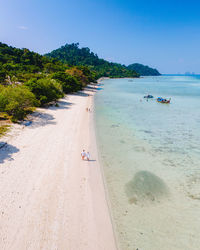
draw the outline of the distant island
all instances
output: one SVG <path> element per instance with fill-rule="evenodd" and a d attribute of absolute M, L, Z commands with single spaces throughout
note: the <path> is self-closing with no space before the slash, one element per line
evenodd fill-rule
<path fill-rule="evenodd" d="M 184 75 L 188 76 L 195 75 L 195 72 L 191 72 L 187 71 L 187 73 L 186 71 Z"/>
<path fill-rule="evenodd" d="M 127 68 L 130 70 L 134 70 L 142 76 L 157 76 L 161 75 L 157 69 L 152 68 L 148 66 L 142 65 L 144 64 L 135 63 L 134 64 L 130 64 Z"/>

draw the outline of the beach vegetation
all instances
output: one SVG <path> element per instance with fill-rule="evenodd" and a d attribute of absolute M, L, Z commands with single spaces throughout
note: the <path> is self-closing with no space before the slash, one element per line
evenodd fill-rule
<path fill-rule="evenodd" d="M 68 72 L 59 72 L 52 74 L 52 79 L 54 79 L 58 81 L 60 83 L 65 94 L 72 92 L 75 92 L 81 90 L 84 84 L 76 77 L 67 73 Z"/>
<path fill-rule="evenodd" d="M 86 66 L 73 67 L 54 58 L 50 58 L 38 54 L 27 49 L 20 49 L 12 47 L 2 43 L 0 43 L 0 115 L 5 115 L 13 121 L 24 119 L 27 114 L 32 111 L 34 107 L 43 106 L 51 102 L 56 102 L 59 98 L 63 97 L 65 93 L 69 93 L 79 91 L 90 82 L 95 80 L 96 74 Z"/>
<path fill-rule="evenodd" d="M 25 87 L 26 85 L 29 89 L 35 96 L 38 101 L 38 104 L 41 106 L 50 102 L 55 101 L 60 98 L 63 97 L 63 93 L 61 84 L 57 81 L 53 79 L 43 78 L 39 79 L 35 78 L 31 78 L 29 81 L 24 84 Z"/>
<path fill-rule="evenodd" d="M 7 133 L 10 127 L 10 125 L 0 125 L 0 137 L 1 137 L 6 134 L 6 131 Z"/>
<path fill-rule="evenodd" d="M 69 68 L 68 67 L 65 72 L 74 77 L 80 82 L 81 82 L 83 86 L 85 86 L 91 82 L 96 82 L 96 78 L 95 80 L 96 74 L 90 70 L 87 66 L 74 66 Z"/>
<path fill-rule="evenodd" d="M 28 88 L 24 86 L 19 86 L 12 85 L 8 86 L 1 86 L 0 91 L 0 112 L 5 113 L 11 118 L 11 121 L 15 122 L 18 120 L 22 120 L 27 114 L 31 112 L 33 107 L 38 106 L 39 102 L 37 100 L 35 96 Z"/>

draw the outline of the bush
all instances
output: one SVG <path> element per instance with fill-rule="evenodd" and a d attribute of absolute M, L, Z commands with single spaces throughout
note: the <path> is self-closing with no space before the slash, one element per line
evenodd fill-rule
<path fill-rule="evenodd" d="M 76 77 L 70 75 L 64 72 L 57 72 L 52 75 L 52 79 L 55 79 L 59 81 L 62 86 L 64 93 L 68 93 L 77 91 L 82 89 L 82 85 L 76 78 Z"/>
<path fill-rule="evenodd" d="M 58 81 L 51 79 L 46 78 L 40 79 L 34 78 L 25 83 L 24 85 L 28 87 L 33 94 L 34 92 L 34 94 L 41 105 L 43 105 L 52 101 L 55 101 L 60 98 L 64 96 L 63 95 L 62 87 Z"/>
<path fill-rule="evenodd" d="M 1 70 L 0 71 L 0 83 L 4 83 L 5 81 L 6 75 L 5 71 Z"/>
<path fill-rule="evenodd" d="M 4 135 L 5 135 L 5 133 L 9 130 L 10 126 L 11 125 L 1 125 L 0 128 L 0 137 Z"/>
<path fill-rule="evenodd" d="M 1 85 L 0 92 L 0 112 L 4 112 L 8 114 L 11 118 L 11 120 L 15 122 L 18 120 L 22 120 L 27 114 L 31 112 L 32 108 L 33 107 L 38 105 L 38 102 L 35 97 L 34 94 L 29 91 L 29 89 L 23 86 L 12 86 L 2 87 Z"/>

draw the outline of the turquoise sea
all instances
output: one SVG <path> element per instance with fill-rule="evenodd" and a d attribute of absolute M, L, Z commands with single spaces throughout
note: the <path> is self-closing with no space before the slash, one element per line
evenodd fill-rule
<path fill-rule="evenodd" d="M 95 114 L 97 141 L 110 202 L 110 208 L 119 249 L 129 250 L 193 250 L 199 249 L 200 243 L 200 126 L 200 76 L 159 76 L 157 77 L 145 77 L 137 79 L 109 79 L 102 81 L 95 98 Z M 143 96 L 148 94 L 159 97 L 171 98 L 171 104 L 160 104 L 154 99 L 146 101 Z"/>

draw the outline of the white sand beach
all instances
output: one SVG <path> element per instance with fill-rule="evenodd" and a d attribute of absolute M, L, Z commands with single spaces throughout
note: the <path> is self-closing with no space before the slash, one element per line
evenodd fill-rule
<path fill-rule="evenodd" d="M 94 88 L 90 87 L 83 92 L 74 95 L 70 95 L 59 101 L 59 107 L 51 107 L 47 109 L 40 109 L 33 115 L 34 119 L 29 126 L 17 125 L 11 130 L 10 135 L 1 139 L 0 141 L 6 143 L 0 150 L 0 249 L 5 250 L 36 250 L 40 249 L 49 250 L 112 250 L 116 248 L 112 225 L 107 204 L 101 171 L 99 164 L 94 130 L 93 117 L 93 96 L 95 92 Z M 91 161 L 81 161 L 80 153 L 83 149 L 90 152 L 91 157 Z M 92 112 L 85 111 L 88 106 Z"/>

